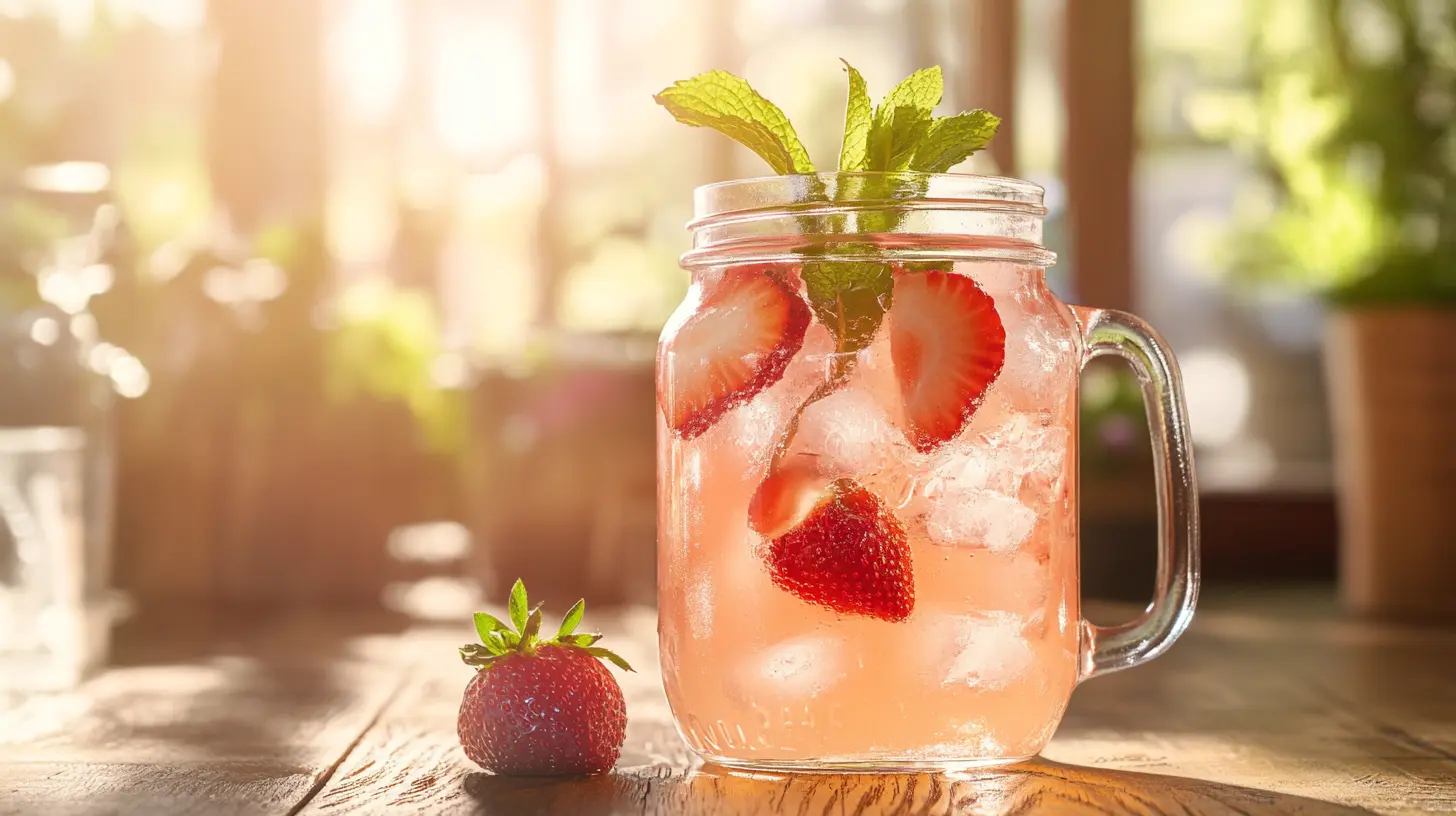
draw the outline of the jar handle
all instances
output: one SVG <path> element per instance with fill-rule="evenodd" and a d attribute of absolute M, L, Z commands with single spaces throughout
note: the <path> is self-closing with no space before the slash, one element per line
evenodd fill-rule
<path fill-rule="evenodd" d="M 1199 528 L 1197 491 L 1181 376 L 1170 348 L 1148 324 L 1136 316 L 1120 311 L 1073 307 L 1082 327 L 1084 350 L 1082 365 L 1102 355 L 1119 356 L 1132 367 L 1140 383 L 1149 425 L 1155 471 L 1158 514 L 1158 557 L 1155 589 L 1151 603 L 1142 614 L 1129 623 L 1101 628 L 1083 620 L 1081 680 L 1138 665 L 1164 653 L 1191 622 L 1199 587 Z"/>

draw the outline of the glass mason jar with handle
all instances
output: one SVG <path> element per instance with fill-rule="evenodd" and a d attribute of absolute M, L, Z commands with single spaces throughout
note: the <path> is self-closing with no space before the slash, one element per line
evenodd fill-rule
<path fill-rule="evenodd" d="M 1198 529 L 1195 483 L 1180 378 L 1170 350 L 1150 327 L 1132 314 L 1064 305 L 1046 286 L 1044 270 L 1055 258 L 1042 247 L 1042 189 L 1023 181 L 967 175 L 829 173 L 726 182 L 697 189 L 693 248 L 682 260 L 692 277 L 690 291 L 662 333 L 658 354 L 660 651 L 666 691 L 679 729 L 695 752 L 727 766 L 791 770 L 949 769 L 1014 762 L 1042 751 L 1058 725 L 1073 689 L 1081 680 L 1142 663 L 1162 653 L 1189 624 L 1198 590 Z M 1077 416 L 1079 371 L 1102 354 L 1126 359 L 1143 384 L 1156 461 L 1160 546 L 1154 601 L 1136 620 L 1108 629 L 1081 618 L 1078 585 Z"/>

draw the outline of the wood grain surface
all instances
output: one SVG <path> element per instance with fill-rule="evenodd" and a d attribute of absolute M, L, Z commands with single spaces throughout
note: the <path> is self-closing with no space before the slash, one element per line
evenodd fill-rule
<path fill-rule="evenodd" d="M 391 631 L 377 620 L 318 618 L 231 623 L 180 614 L 124 637 L 121 664 L 72 693 L 0 700 L 0 814 L 346 813 L 531 814 L 929 814 L 1103 813 L 1280 814 L 1456 812 L 1456 631 L 1385 627 L 1339 620 L 1326 595 L 1267 593 L 1206 603 L 1188 637 L 1150 666 L 1092 681 L 1077 691 L 1067 717 L 1043 759 L 1003 771 L 945 775 L 750 775 L 698 762 L 675 733 L 655 670 L 655 615 L 644 609 L 601 618 L 608 636 L 642 672 L 622 677 L 629 713 L 628 744 L 614 774 L 590 779 L 511 779 L 483 773 L 466 761 L 455 738 L 455 714 L 469 671 L 454 664 L 453 647 L 470 636 L 467 628 Z"/>

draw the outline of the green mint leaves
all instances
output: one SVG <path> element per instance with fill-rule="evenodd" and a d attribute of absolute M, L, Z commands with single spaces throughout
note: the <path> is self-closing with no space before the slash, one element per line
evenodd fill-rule
<path fill-rule="evenodd" d="M 867 85 L 862 75 L 846 61 L 842 60 L 848 74 L 848 97 L 846 107 L 846 121 L 839 163 L 839 171 L 849 172 L 866 170 L 868 166 L 868 143 L 873 121 L 873 106 L 868 94 Z"/>
<path fill-rule="evenodd" d="M 931 125 L 933 109 L 940 101 L 943 94 L 942 71 L 938 66 L 916 72 L 896 86 L 875 110 L 868 141 L 868 170 L 891 171 L 903 171 L 908 170 Z"/>
<path fill-rule="evenodd" d="M 838 168 L 842 171 L 945 172 L 988 144 L 1001 120 L 982 109 L 939 118 L 932 116 L 944 93 L 942 70 L 937 66 L 920 70 L 903 80 L 876 106 L 871 106 L 867 85 L 859 71 L 845 61 L 849 84 L 844 133 Z M 681 123 L 714 129 L 756 152 L 778 174 L 805 174 L 814 172 L 814 165 L 791 123 L 781 109 L 758 93 L 745 80 L 725 71 L 713 70 L 674 84 L 653 97 Z"/>
<path fill-rule="evenodd" d="M 917 71 L 894 87 L 877 106 L 872 106 L 865 77 L 846 61 L 848 84 L 844 131 L 838 165 L 842 172 L 945 172 L 988 144 L 1000 124 L 999 118 L 981 109 L 938 118 L 932 113 L 944 94 L 943 75 L 938 65 Z M 718 69 L 677 83 L 657 94 L 654 99 L 684 124 L 715 129 L 753 150 L 779 174 L 806 174 L 815 171 L 810 158 L 784 113 L 740 78 Z M 893 275 L 888 264 L 850 261 L 809 261 L 800 270 L 811 306 L 818 320 L 832 333 L 839 353 L 857 352 L 871 345 L 892 299 Z M 893 177 L 868 177 L 836 185 L 833 199 L 898 198 L 924 194 L 929 182 L 907 185 L 894 183 Z M 870 234 L 893 231 L 901 214 L 893 212 L 866 212 L 857 214 L 854 232 Z M 824 198 L 826 186 L 819 182 L 811 198 Z M 848 361 L 841 360 L 840 376 L 847 371 Z"/>
<path fill-rule="evenodd" d="M 930 173 L 944 173 L 977 151 L 986 147 L 999 128 L 1000 118 L 984 110 L 979 109 L 937 119 L 932 122 L 917 149 L 909 169 Z"/>
<path fill-rule="evenodd" d="M 800 272 L 813 312 L 835 340 L 837 353 L 858 352 L 870 344 L 891 304 L 893 277 L 890 267 L 883 262 L 813 262 L 804 264 Z"/>
<path fill-rule="evenodd" d="M 543 620 L 541 605 L 528 609 L 528 601 L 523 581 L 517 580 L 511 589 L 508 600 L 509 616 L 515 628 L 486 612 L 475 612 L 473 620 L 480 642 L 463 645 L 459 650 L 462 661 L 478 670 L 487 670 L 504 658 L 516 655 L 531 656 L 544 646 L 575 647 L 594 657 L 607 660 L 625 671 L 634 671 L 623 658 L 596 644 L 601 638 L 600 634 L 575 633 L 584 615 L 584 600 L 580 600 L 569 609 L 553 638 L 541 639 Z"/>
<path fill-rule="evenodd" d="M 779 174 L 802 174 L 815 172 L 808 154 L 782 110 L 759 94 L 744 80 L 725 71 L 715 70 L 676 83 L 655 96 L 655 101 L 667 109 L 678 121 L 691 126 L 712 128 L 753 150 Z"/>

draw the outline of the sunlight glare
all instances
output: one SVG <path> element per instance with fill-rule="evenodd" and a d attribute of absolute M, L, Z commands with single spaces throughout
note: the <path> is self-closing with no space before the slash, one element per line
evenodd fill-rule
<path fill-rule="evenodd" d="M 1194 349 L 1182 356 L 1182 370 L 1186 394 L 1191 435 L 1195 444 L 1218 447 L 1230 444 L 1245 430 L 1251 406 L 1252 393 L 1249 373 L 1243 362 L 1226 350 L 1214 348 Z"/>
<path fill-rule="evenodd" d="M 576 161 L 589 161 L 602 155 L 606 146 L 603 105 L 604 93 L 601 82 L 604 59 L 599 31 L 605 24 L 601 5 L 593 0 L 568 0 L 558 20 L 557 41 L 556 138 L 564 153 Z"/>
<path fill-rule="evenodd" d="M 521 144 L 533 134 L 532 68 L 528 42 L 520 28 L 505 21 L 456 20 L 453 26 L 438 32 L 431 64 L 433 125 L 448 150 L 466 156 L 491 155 Z"/>
<path fill-rule="evenodd" d="M 343 90 L 349 112 L 357 119 L 371 123 L 383 122 L 395 111 L 403 88 L 406 66 L 406 52 L 404 8 L 400 0 L 352 0 L 342 12 L 331 39 L 330 54 L 333 71 Z"/>

